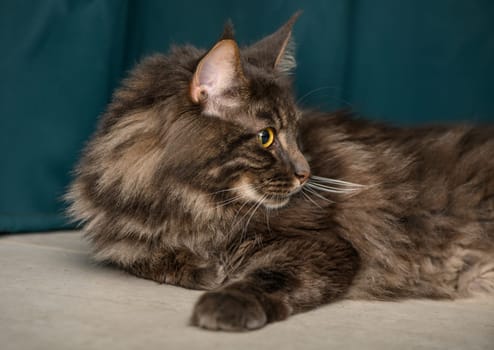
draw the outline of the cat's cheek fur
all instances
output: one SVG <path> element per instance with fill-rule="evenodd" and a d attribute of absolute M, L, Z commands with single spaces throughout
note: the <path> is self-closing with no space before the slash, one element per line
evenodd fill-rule
<path fill-rule="evenodd" d="M 251 202 L 257 202 L 262 199 L 262 195 L 257 192 L 254 185 L 253 184 L 251 179 L 250 181 L 250 176 L 242 176 L 238 182 L 233 188 L 237 190 L 235 191 L 239 194 L 238 195 L 242 197 L 244 201 Z"/>

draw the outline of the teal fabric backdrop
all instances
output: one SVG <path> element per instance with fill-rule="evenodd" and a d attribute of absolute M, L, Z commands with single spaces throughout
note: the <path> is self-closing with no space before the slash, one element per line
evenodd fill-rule
<path fill-rule="evenodd" d="M 296 89 L 302 105 L 319 107 L 328 110 L 346 106 L 367 117 L 402 124 L 460 121 L 486 122 L 494 120 L 494 0 L 322 0 L 304 1 L 286 0 L 235 2 L 223 0 L 169 2 L 163 1 L 71 0 L 20 1 L 2 0 L 0 8 L 0 232 L 58 229 L 67 227 L 60 198 L 70 179 L 70 171 L 118 82 L 142 56 L 155 52 L 166 52 L 170 44 L 190 43 L 208 48 L 220 34 L 224 22 L 228 17 L 234 21 L 240 43 L 250 43 L 274 30 L 299 8 L 305 11 L 294 29 L 298 61 Z"/>

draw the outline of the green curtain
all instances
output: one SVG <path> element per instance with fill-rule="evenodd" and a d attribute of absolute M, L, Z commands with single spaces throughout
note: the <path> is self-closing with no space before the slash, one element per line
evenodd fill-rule
<path fill-rule="evenodd" d="M 86 1 L 66 0 L 24 1 L 2 0 L 0 7 L 0 232 L 13 232 L 58 229 L 69 227 L 63 215 L 63 203 L 60 198 L 70 180 L 70 173 L 84 143 L 88 139 L 119 81 L 140 58 L 154 52 L 166 52 L 171 44 L 189 43 L 207 48 L 219 37 L 225 19 L 231 18 L 235 25 L 239 42 L 248 44 L 273 31 L 298 9 L 305 11 L 295 27 L 298 63 L 296 75 L 296 89 L 301 104 L 329 110 L 346 106 L 369 118 L 385 120 L 397 124 L 407 124 L 458 121 L 489 122 L 494 120 L 494 102 L 492 86 L 494 75 L 494 2 L 489 0 L 335 0 L 291 1 L 287 0 L 236 2 L 222 0 L 170 2 L 149 0 L 133 1 L 102 0 Z"/>

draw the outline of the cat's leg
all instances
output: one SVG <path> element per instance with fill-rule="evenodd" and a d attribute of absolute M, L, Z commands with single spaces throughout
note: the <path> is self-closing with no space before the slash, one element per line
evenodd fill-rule
<path fill-rule="evenodd" d="M 313 308 L 341 297 L 348 289 L 358 269 L 359 259 L 353 248 L 346 242 L 336 237 L 328 239 L 301 237 L 279 238 L 264 245 L 252 254 L 248 254 L 243 265 L 230 281 L 220 288 L 204 294 L 197 302 L 191 320 L 191 324 L 208 329 L 240 331 L 259 328 L 270 322 L 281 320 L 295 313 Z"/>
<path fill-rule="evenodd" d="M 484 259 L 472 264 L 460 274 L 457 285 L 458 293 L 461 296 L 471 296 L 494 295 L 494 250 L 493 252 L 485 253 Z"/>
<path fill-rule="evenodd" d="M 176 249 L 172 251 L 161 251 L 150 254 L 147 258 L 137 260 L 122 267 L 129 272 L 139 277 L 156 281 L 156 282 L 170 284 L 192 289 L 209 290 L 220 286 L 226 278 L 226 276 L 221 265 L 214 259 L 205 260 L 188 251 Z"/>

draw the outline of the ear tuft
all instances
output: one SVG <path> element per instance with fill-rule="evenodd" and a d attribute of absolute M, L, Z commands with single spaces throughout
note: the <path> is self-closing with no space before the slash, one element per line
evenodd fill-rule
<path fill-rule="evenodd" d="M 228 19 L 225 24 L 224 27 L 222 35 L 220 39 L 221 40 L 234 40 L 234 27 L 232 22 L 231 19 Z"/>
<path fill-rule="evenodd" d="M 296 62 L 294 54 L 295 50 L 295 45 L 291 34 L 293 25 L 301 14 L 301 11 L 298 11 L 282 26 L 274 33 L 268 36 L 246 49 L 245 51 L 245 55 L 260 66 L 269 69 L 273 69 L 284 74 L 289 74 L 296 66 Z"/>

